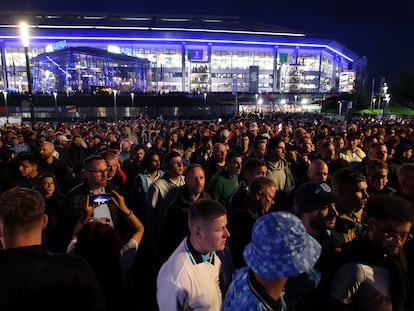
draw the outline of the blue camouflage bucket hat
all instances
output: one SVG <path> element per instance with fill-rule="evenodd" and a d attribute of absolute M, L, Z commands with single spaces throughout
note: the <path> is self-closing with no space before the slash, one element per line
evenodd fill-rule
<path fill-rule="evenodd" d="M 321 251 L 321 246 L 316 240 L 307 233 L 300 219 L 290 212 L 280 212 L 270 213 L 259 218 L 254 225 L 252 236 L 252 241 L 245 247 L 243 255 L 246 263 L 256 274 L 268 279 L 280 279 L 300 274 L 311 269 L 319 258 Z"/>

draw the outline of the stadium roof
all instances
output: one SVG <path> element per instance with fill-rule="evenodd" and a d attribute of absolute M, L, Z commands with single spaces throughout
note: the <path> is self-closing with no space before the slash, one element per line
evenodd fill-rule
<path fill-rule="evenodd" d="M 53 39 L 58 40 L 66 38 L 90 38 L 94 40 L 104 39 L 126 41 L 136 41 L 154 38 L 166 41 L 193 40 L 217 42 L 225 40 L 229 43 L 256 43 L 274 45 L 301 45 L 314 44 L 329 47 L 340 51 L 353 59 L 359 58 L 356 54 L 337 42 L 329 38 L 311 37 L 302 32 L 289 29 L 280 26 L 257 23 L 249 23 L 241 21 L 239 17 L 229 16 L 205 16 L 129 14 L 88 13 L 84 12 L 79 13 L 23 12 L 17 12 L 10 14 L 2 12 L 0 16 L 0 39 L 19 39 L 19 23 L 24 20 L 30 27 L 30 36 L 34 39 Z"/>

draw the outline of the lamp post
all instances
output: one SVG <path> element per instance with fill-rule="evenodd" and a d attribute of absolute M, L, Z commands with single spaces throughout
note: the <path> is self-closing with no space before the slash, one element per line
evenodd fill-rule
<path fill-rule="evenodd" d="M 263 99 L 260 97 L 257 102 L 258 106 L 261 106 L 263 102 Z"/>
<path fill-rule="evenodd" d="M 384 82 L 383 87 L 382 87 L 384 99 L 383 114 L 383 118 L 385 118 L 386 114 L 386 110 L 387 110 L 390 99 L 390 94 L 388 92 L 389 87 L 388 86 L 386 82 Z"/>
<path fill-rule="evenodd" d="M 389 105 L 390 99 L 391 99 L 390 94 L 386 93 L 388 94 L 385 94 L 385 98 L 384 111 L 384 117 L 386 116 Z"/>
<path fill-rule="evenodd" d="M 134 104 L 134 95 L 136 95 L 132 92 L 130 93 L 131 99 L 131 105 L 133 108 Z"/>
<path fill-rule="evenodd" d="M 374 110 L 375 108 L 376 97 L 373 97 L 372 100 L 372 106 Z"/>
<path fill-rule="evenodd" d="M 205 93 L 207 92 L 203 93 L 204 103 L 204 110 L 207 111 L 207 107 L 206 103 L 207 93 Z"/>
<path fill-rule="evenodd" d="M 256 109 L 255 109 L 257 113 L 258 111 L 258 100 L 259 94 L 255 94 L 256 105 Z"/>
<path fill-rule="evenodd" d="M 118 119 L 117 118 L 117 90 L 113 90 L 114 98 L 114 117 L 116 123 Z"/>
<path fill-rule="evenodd" d="M 9 121 L 8 116 L 9 118 L 8 107 L 8 101 L 7 103 L 8 98 L 7 97 L 8 93 L 7 91 L 3 91 L 4 100 L 5 104 L 6 116 L 6 126 L 8 126 Z"/>
<path fill-rule="evenodd" d="M 33 103 L 32 84 L 32 80 L 30 66 L 28 50 L 29 44 L 29 34 L 28 25 L 24 22 L 20 24 L 21 36 L 21 38 L 24 48 L 26 66 L 26 70 L 28 86 L 28 99 L 30 107 L 30 111 L 31 125 L 33 129 L 34 123 L 34 107 Z"/>
<path fill-rule="evenodd" d="M 54 112 L 55 110 L 55 116 L 58 123 L 59 115 L 57 105 L 57 92 L 55 92 L 57 91 L 53 92 L 54 102 L 55 107 Z"/>

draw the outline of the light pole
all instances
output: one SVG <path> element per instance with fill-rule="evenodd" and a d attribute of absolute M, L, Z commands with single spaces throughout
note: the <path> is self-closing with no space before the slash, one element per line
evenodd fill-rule
<path fill-rule="evenodd" d="M 389 93 L 388 93 L 386 94 L 385 95 L 384 113 L 384 117 L 386 116 L 389 105 L 390 100 L 391 98 Z"/>
<path fill-rule="evenodd" d="M 207 107 L 206 103 L 207 93 L 203 93 L 204 103 L 204 110 L 207 111 Z"/>
<path fill-rule="evenodd" d="M 3 91 L 4 100 L 5 104 L 6 116 L 6 126 L 8 126 L 9 121 L 8 116 L 9 118 L 8 107 L 8 101 L 7 103 L 8 98 L 7 97 L 8 93 L 7 91 Z"/>
<path fill-rule="evenodd" d="M 131 99 L 131 105 L 133 108 L 134 104 L 134 95 L 136 95 L 132 92 L 130 93 Z"/>
<path fill-rule="evenodd" d="M 57 93 L 56 91 L 54 92 L 53 93 L 55 107 L 54 111 L 55 109 L 55 116 L 58 123 L 59 115 L 57 105 Z"/>
<path fill-rule="evenodd" d="M 257 113 L 258 111 L 258 100 L 259 94 L 255 94 L 256 105 L 256 109 L 255 109 Z"/>
<path fill-rule="evenodd" d="M 258 106 L 261 106 L 263 102 L 263 98 L 260 97 L 257 102 Z"/>
<path fill-rule="evenodd" d="M 383 87 L 382 87 L 384 99 L 383 113 L 383 117 L 384 119 L 386 115 L 386 111 L 390 100 L 390 94 L 388 92 L 389 87 L 388 86 L 386 82 L 384 82 Z"/>
<path fill-rule="evenodd" d="M 114 98 L 114 117 L 116 123 L 117 121 L 117 90 L 113 90 Z"/>
<path fill-rule="evenodd" d="M 30 111 L 31 125 L 33 129 L 34 123 L 34 107 L 33 103 L 32 84 L 32 80 L 30 66 L 28 50 L 29 44 L 29 33 L 28 26 L 26 23 L 22 22 L 20 25 L 21 33 L 21 38 L 24 48 L 25 57 L 26 65 L 26 70 L 28 86 L 28 99 L 30 107 Z"/>

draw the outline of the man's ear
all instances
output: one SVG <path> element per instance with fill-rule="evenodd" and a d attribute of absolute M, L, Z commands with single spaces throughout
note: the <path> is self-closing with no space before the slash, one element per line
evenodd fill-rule
<path fill-rule="evenodd" d="M 42 229 L 45 229 L 48 223 L 48 215 L 46 214 L 43 215 Z"/>

